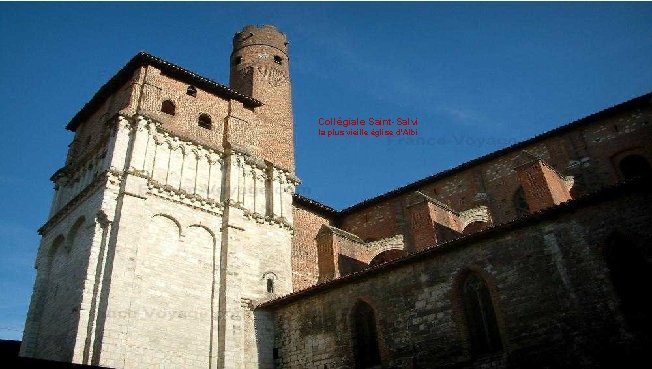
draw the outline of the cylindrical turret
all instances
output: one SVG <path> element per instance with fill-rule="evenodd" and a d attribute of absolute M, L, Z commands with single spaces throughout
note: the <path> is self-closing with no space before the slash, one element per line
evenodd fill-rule
<path fill-rule="evenodd" d="M 233 39 L 233 51 L 231 55 L 230 86 L 234 89 L 255 98 L 259 99 L 263 96 L 256 96 L 250 77 L 251 72 L 249 69 L 253 66 L 276 70 L 280 72 L 287 78 L 289 74 L 288 40 L 285 34 L 277 30 L 274 26 L 268 25 L 259 26 L 249 25 L 244 27 L 242 31 L 236 33 Z"/>
<path fill-rule="evenodd" d="M 244 94 L 259 100 L 264 104 L 255 110 L 259 120 L 256 124 L 256 133 L 262 158 L 281 168 L 294 173 L 293 120 L 290 76 L 289 71 L 288 43 L 286 35 L 280 32 L 273 26 L 267 25 L 260 26 L 248 25 L 235 35 L 233 41 L 233 51 L 231 55 L 230 70 L 230 87 Z"/>

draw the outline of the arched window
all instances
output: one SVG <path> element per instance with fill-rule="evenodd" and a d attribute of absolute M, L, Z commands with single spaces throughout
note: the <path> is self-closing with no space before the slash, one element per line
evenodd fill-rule
<path fill-rule="evenodd" d="M 375 315 L 373 310 L 370 305 L 362 301 L 358 301 L 354 308 L 352 316 L 353 351 L 355 358 L 355 369 L 371 368 L 381 364 L 379 350 Z"/>
<path fill-rule="evenodd" d="M 198 120 L 198 125 L 203 128 L 207 129 L 211 129 L 212 127 L 212 122 L 210 116 L 209 116 L 206 114 L 201 114 Z"/>
<path fill-rule="evenodd" d="M 523 216 L 529 214 L 530 212 L 529 206 L 527 202 L 523 188 L 520 185 L 513 197 L 513 203 L 517 216 Z"/>
<path fill-rule="evenodd" d="M 196 97 L 197 91 L 197 89 L 193 86 L 191 85 L 187 87 L 187 95 L 194 97 Z"/>
<path fill-rule="evenodd" d="M 274 58 L 274 62 L 277 64 L 281 65 L 283 61 L 282 57 L 281 57 L 277 55 L 275 55 Z"/>
<path fill-rule="evenodd" d="M 59 251 L 60 248 L 65 248 L 65 239 L 63 235 L 58 235 L 52 243 L 52 244 L 48 252 L 47 264 L 47 268 L 51 268 L 52 258 L 53 260 L 55 254 Z M 46 269 L 46 273 L 49 273 L 49 269 Z"/>
<path fill-rule="evenodd" d="M 464 312 L 470 344 L 471 354 L 475 357 L 497 352 L 502 350 L 502 344 L 489 289 L 481 278 L 475 274 L 469 274 L 463 282 L 462 287 L 462 300 Z"/>
<path fill-rule="evenodd" d="M 76 242 L 78 242 L 78 238 L 79 232 L 85 220 L 83 216 L 78 219 L 77 220 L 71 228 L 66 239 L 67 241 L 66 249 L 69 253 L 74 247 Z"/>
<path fill-rule="evenodd" d="M 650 165 L 647 160 L 643 157 L 639 155 L 632 154 L 627 156 L 620 161 L 619 166 L 620 171 L 622 175 L 625 179 L 631 178 L 639 176 L 643 176 L 652 174 L 652 169 Z"/>
<path fill-rule="evenodd" d="M 263 274 L 262 279 L 265 283 L 266 292 L 271 294 L 276 292 L 275 291 L 275 282 L 277 278 L 277 276 L 272 272 L 270 271 Z"/>
<path fill-rule="evenodd" d="M 175 114 L 175 104 L 170 100 L 166 100 L 162 102 L 161 108 L 161 112 L 174 116 Z"/>
<path fill-rule="evenodd" d="M 614 233 L 609 237 L 605 251 L 606 262 L 610 272 L 612 282 L 621 304 L 621 308 L 630 328 L 638 332 L 652 332 L 652 297 L 647 293 L 642 292 L 641 287 L 652 285 L 652 268 L 643 255 L 635 246 L 619 233 Z"/>

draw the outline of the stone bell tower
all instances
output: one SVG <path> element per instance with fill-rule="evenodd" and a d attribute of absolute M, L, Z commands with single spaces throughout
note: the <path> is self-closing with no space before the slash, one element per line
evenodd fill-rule
<path fill-rule="evenodd" d="M 261 26 L 249 25 L 235 35 L 233 39 L 233 51 L 231 56 L 230 87 L 240 92 L 262 101 L 264 105 L 258 108 L 263 119 L 259 134 L 261 145 L 265 159 L 275 163 L 294 174 L 293 120 L 289 68 L 288 43 L 286 35 L 278 31 L 274 26 L 266 25 Z"/>
<path fill-rule="evenodd" d="M 65 165 L 52 176 L 55 190 L 50 216 L 39 232 L 42 236 L 36 262 L 37 276 L 21 348 L 22 356 L 119 368 L 165 367 L 238 369 L 273 368 L 273 337 L 270 317 L 252 309 L 259 302 L 292 292 L 291 245 L 293 228 L 292 197 L 298 180 L 294 174 L 293 126 L 286 37 L 271 26 L 247 27 L 235 36 L 231 76 L 232 89 L 149 54 L 140 52 L 97 92 L 65 128 L 75 133 Z"/>

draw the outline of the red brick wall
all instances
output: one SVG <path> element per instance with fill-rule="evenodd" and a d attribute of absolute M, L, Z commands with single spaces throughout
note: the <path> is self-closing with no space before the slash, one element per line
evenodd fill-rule
<path fill-rule="evenodd" d="M 330 220 L 326 217 L 300 205 L 295 205 L 293 210 L 294 232 L 292 244 L 292 254 L 293 286 L 295 291 L 308 287 L 317 283 L 319 274 L 318 269 L 317 246 L 316 237 L 319 230 L 323 224 L 330 224 Z"/>
<path fill-rule="evenodd" d="M 224 122 L 229 110 L 229 100 L 220 97 L 197 88 L 196 98 L 187 94 L 188 84 L 161 73 L 161 71 L 149 65 L 146 70 L 143 92 L 139 106 L 139 112 L 153 118 L 162 123 L 162 128 L 180 137 L 189 139 L 216 150 L 223 151 Z M 161 112 L 161 105 L 164 100 L 170 100 L 175 104 L 176 110 L 174 116 Z M 198 119 L 201 114 L 207 114 L 211 119 L 213 128 L 207 129 L 198 126 Z"/>
<path fill-rule="evenodd" d="M 258 129 L 257 136 L 261 143 L 260 148 L 264 159 L 268 160 L 285 169 L 294 172 L 294 146 L 292 106 L 287 37 L 272 26 L 246 26 L 243 30 L 235 35 L 231 66 L 230 81 L 231 87 L 245 94 L 262 101 L 264 105 L 256 109 L 261 118 L 257 125 Z M 275 57 L 280 58 L 277 63 Z"/>
<path fill-rule="evenodd" d="M 418 190 L 443 202 L 458 212 L 477 206 L 478 194 L 488 193 L 487 205 L 494 225 L 509 222 L 518 216 L 512 199 L 521 182 L 515 169 L 524 150 L 543 160 L 562 176 L 572 176 L 575 182 L 569 194 L 576 197 L 615 183 L 621 178 L 616 163 L 625 153 L 632 152 L 643 156 L 652 164 L 652 107 L 648 106 L 611 116 L 559 135 L 546 138 L 520 149 L 505 153 L 500 156 L 421 186 Z M 410 225 L 411 214 L 406 208 L 404 199 L 411 193 L 404 193 L 347 213 L 342 218 L 340 227 L 365 239 L 378 239 L 402 233 L 410 249 L 415 249 L 416 237 Z M 562 182 L 555 178 L 554 171 L 545 168 L 543 176 L 551 188 L 553 198 L 546 204 L 552 204 L 564 201 L 568 195 Z"/>
<path fill-rule="evenodd" d="M 356 235 L 365 241 L 376 240 L 392 236 L 401 232 L 397 219 L 396 211 L 401 212 L 402 205 L 393 201 L 386 201 L 368 208 L 357 211 L 354 213 L 345 215 L 341 220 L 341 228 Z"/>
<path fill-rule="evenodd" d="M 134 73 L 134 77 L 126 83 L 116 92 L 107 99 L 104 102 L 89 118 L 78 127 L 73 140 L 69 146 L 66 162 L 67 165 L 83 161 L 85 156 L 93 151 L 93 150 L 101 141 L 105 139 L 108 132 L 106 130 L 107 121 L 120 112 L 131 114 L 135 112 L 139 90 L 137 87 L 140 76 L 140 69 Z"/>
<path fill-rule="evenodd" d="M 517 169 L 519 180 L 523 188 L 530 211 L 535 212 L 561 203 L 571 199 L 570 194 L 563 181 L 555 171 L 541 161 L 535 161 L 521 166 Z"/>
<path fill-rule="evenodd" d="M 413 237 L 414 248 L 417 250 L 423 249 L 436 243 L 436 236 L 432 221 L 429 207 L 427 202 L 424 201 L 414 205 L 409 208 L 411 230 Z"/>
<path fill-rule="evenodd" d="M 89 148 L 93 147 L 103 137 L 106 121 L 120 112 L 129 116 L 137 113 L 145 115 L 161 122 L 163 129 L 181 138 L 193 141 L 218 151 L 224 151 L 225 138 L 232 146 L 287 168 L 293 160 L 280 160 L 265 153 L 268 151 L 293 156 L 292 150 L 285 150 L 288 142 L 292 143 L 291 135 L 291 127 L 274 127 L 286 136 L 280 137 L 274 132 L 274 137 L 265 139 L 265 130 L 271 130 L 261 122 L 270 117 L 263 116 L 261 108 L 251 109 L 245 108 L 241 102 L 224 98 L 208 92 L 196 87 L 196 96 L 187 95 L 188 84 L 164 74 L 158 69 L 152 66 L 146 66 L 138 69 L 134 74 L 134 78 L 113 95 L 85 122 L 78 127 L 75 137 L 68 155 L 68 163 L 72 162 L 83 156 Z M 175 104 L 175 114 L 171 115 L 161 112 L 161 104 L 167 99 Z M 198 126 L 198 117 L 206 113 L 211 119 L 212 126 L 209 130 Z"/>

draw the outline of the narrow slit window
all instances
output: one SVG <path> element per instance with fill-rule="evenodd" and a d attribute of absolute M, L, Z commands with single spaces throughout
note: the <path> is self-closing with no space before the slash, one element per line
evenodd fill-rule
<path fill-rule="evenodd" d="M 474 274 L 470 274 L 466 279 L 462 287 L 462 292 L 464 311 L 470 344 L 471 354 L 475 357 L 481 356 L 498 352 L 502 350 L 502 345 L 494 309 L 491 298 L 490 292 L 484 281 L 478 276 Z"/>
<path fill-rule="evenodd" d="M 355 360 L 355 369 L 361 369 L 375 367 L 381 364 L 380 354 L 376 324 L 376 320 L 374 311 L 370 305 L 360 300 L 353 309 L 353 348 Z"/>
<path fill-rule="evenodd" d="M 522 187 L 519 187 L 515 193 L 513 197 L 513 203 L 516 213 L 518 217 L 524 216 L 530 214 L 530 210 L 526 198 L 525 193 Z"/>
<path fill-rule="evenodd" d="M 271 278 L 267 278 L 267 292 L 270 293 L 274 293 L 274 280 Z"/>

